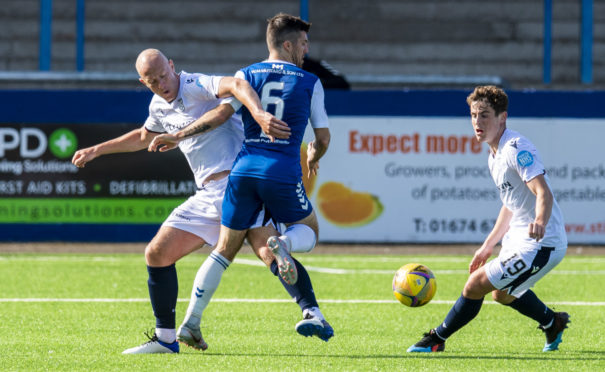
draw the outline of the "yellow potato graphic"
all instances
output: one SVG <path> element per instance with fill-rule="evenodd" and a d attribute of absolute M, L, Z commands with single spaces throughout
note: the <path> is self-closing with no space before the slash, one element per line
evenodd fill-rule
<path fill-rule="evenodd" d="M 377 218 L 383 212 L 383 206 L 377 197 L 368 193 L 356 192 L 337 182 L 328 182 L 321 185 L 318 191 L 317 198 L 318 209 L 324 218 L 335 225 L 343 227 L 356 227 L 368 224 Z"/>

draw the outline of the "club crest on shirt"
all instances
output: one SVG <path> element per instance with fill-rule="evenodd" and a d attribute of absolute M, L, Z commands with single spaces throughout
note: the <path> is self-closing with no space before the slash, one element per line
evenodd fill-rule
<path fill-rule="evenodd" d="M 518 164 L 522 167 L 527 167 L 533 164 L 534 160 L 532 154 L 528 151 L 525 150 L 520 152 L 517 155 L 517 160 Z"/>
<path fill-rule="evenodd" d="M 178 106 L 178 109 L 182 111 L 185 111 L 185 106 L 183 102 L 183 99 L 182 98 L 178 98 L 177 102 Z"/>

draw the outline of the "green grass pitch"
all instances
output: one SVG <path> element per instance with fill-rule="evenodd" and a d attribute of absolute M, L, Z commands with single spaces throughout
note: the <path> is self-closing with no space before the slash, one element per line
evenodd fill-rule
<path fill-rule="evenodd" d="M 469 256 L 321 255 L 312 253 L 297 256 L 309 270 L 322 311 L 335 330 L 335 337 L 326 343 L 316 338 L 302 338 L 293 329 L 301 318 L 300 309 L 290 299 L 275 277 L 252 255 L 240 255 L 227 271 L 202 321 L 202 330 L 209 347 L 206 353 L 183 347 L 178 355 L 121 355 L 122 350 L 147 341 L 143 332 L 155 326 L 147 291 L 147 276 L 143 254 L 4 254 L 0 255 L 0 371 L 228 371 L 232 370 L 285 371 L 590 371 L 605 370 L 605 291 L 605 257 L 569 256 L 533 289 L 549 305 L 571 314 L 572 323 L 564 335 L 559 352 L 543 353 L 544 336 L 533 321 L 506 307 L 493 303 L 488 296 L 478 317 L 448 340 L 445 353 L 408 355 L 405 350 L 419 339 L 425 331 L 439 324 L 460 293 L 467 276 Z M 410 261 L 428 265 L 436 275 L 438 290 L 432 302 L 422 308 L 407 308 L 397 302 L 391 291 L 391 280 L 396 269 Z M 189 256 L 177 263 L 180 283 L 177 326 L 183 318 L 195 273 L 209 251 Z"/>

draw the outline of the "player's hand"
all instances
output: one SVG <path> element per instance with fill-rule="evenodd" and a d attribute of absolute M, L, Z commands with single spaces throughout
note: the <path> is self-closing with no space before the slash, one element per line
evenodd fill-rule
<path fill-rule="evenodd" d="M 260 126 L 262 131 L 270 138 L 271 142 L 275 142 L 275 138 L 284 139 L 289 139 L 291 132 L 291 130 L 287 124 L 281 120 L 278 119 L 270 113 L 263 111 L 264 112 L 254 115 L 255 120 Z"/>
<path fill-rule="evenodd" d="M 307 177 L 311 177 L 311 175 L 317 175 L 319 167 L 319 162 L 307 162 L 308 168 L 309 169 Z"/>
<path fill-rule="evenodd" d="M 179 140 L 175 135 L 171 134 L 162 134 L 155 137 L 151 142 L 148 147 L 148 152 L 154 152 L 158 151 L 163 152 L 171 150 L 178 146 Z"/>
<path fill-rule="evenodd" d="M 492 254 L 493 248 L 488 246 L 483 246 L 475 252 L 474 256 L 469 265 L 469 272 L 471 274 L 485 264 L 488 259 Z"/>
<path fill-rule="evenodd" d="M 315 151 L 314 145 L 314 141 L 312 141 L 308 143 L 307 148 L 307 161 L 308 173 L 307 177 L 311 177 L 311 175 L 317 175 L 319 167 L 319 161 L 317 160 L 313 160 L 315 157 L 314 153 Z"/>
<path fill-rule="evenodd" d="M 545 233 L 545 226 L 541 223 L 537 222 L 533 221 L 535 222 L 529 224 L 528 227 L 528 231 L 530 238 L 534 239 L 538 241 L 544 237 Z"/>
<path fill-rule="evenodd" d="M 76 151 L 72 158 L 72 162 L 76 167 L 81 168 L 85 167 L 86 164 L 91 161 L 97 157 L 96 155 L 93 147 L 88 147 L 90 148 L 87 148 Z"/>

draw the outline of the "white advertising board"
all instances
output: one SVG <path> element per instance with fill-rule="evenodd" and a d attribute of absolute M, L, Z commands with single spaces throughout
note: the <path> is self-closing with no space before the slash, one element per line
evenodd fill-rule
<path fill-rule="evenodd" d="M 475 142 L 469 117 L 381 117 L 339 116 L 331 118 L 330 126 L 332 138 L 328 152 L 321 161 L 319 173 L 308 193 L 320 221 L 320 240 L 327 242 L 398 242 L 419 243 L 442 242 L 463 243 L 482 242 L 490 231 L 501 206 L 498 193 L 487 168 L 487 145 Z M 554 193 L 563 211 L 570 244 L 605 244 L 605 152 L 600 144 L 605 136 L 605 120 L 581 119 L 508 118 L 508 127 L 524 134 L 535 144 L 546 166 Z M 351 195 L 346 204 L 340 206 L 333 196 L 343 195 L 343 190 Z M 375 204 L 373 211 L 356 210 L 352 205 L 367 205 L 370 201 Z M 312 130 L 307 131 L 305 141 L 312 139 Z"/>

